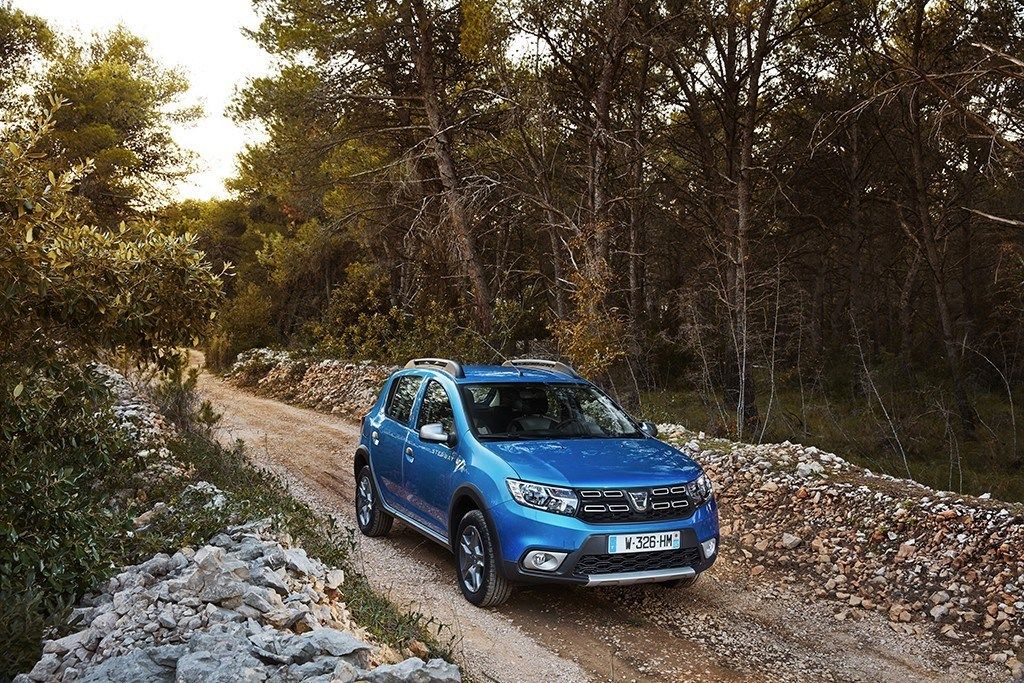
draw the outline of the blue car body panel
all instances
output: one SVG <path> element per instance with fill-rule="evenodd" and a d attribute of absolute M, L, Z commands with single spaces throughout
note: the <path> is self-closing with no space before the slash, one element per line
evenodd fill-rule
<path fill-rule="evenodd" d="M 701 467 L 683 452 L 648 435 L 632 438 L 565 438 L 516 440 L 487 440 L 476 437 L 459 386 L 476 383 L 564 383 L 589 384 L 580 378 L 553 371 L 489 366 L 464 366 L 464 376 L 455 377 L 439 369 L 405 369 L 392 374 L 385 383 L 379 397 L 363 421 L 360 450 L 366 456 L 386 510 L 450 549 L 456 520 L 452 512 L 468 498 L 484 513 L 498 539 L 503 569 L 510 581 L 585 583 L 567 564 L 562 570 L 548 574 L 526 570 L 519 562 L 530 549 L 547 549 L 569 553 L 569 562 L 605 547 L 607 535 L 671 531 L 682 531 L 684 543 L 697 544 L 719 537 L 717 506 L 713 497 L 684 519 L 611 523 L 598 523 L 521 505 L 510 495 L 507 478 L 574 489 L 631 489 L 672 486 L 694 481 L 703 473 Z M 421 441 L 415 427 L 429 380 L 437 381 L 444 389 L 453 408 L 455 445 Z M 408 421 L 401 424 L 384 413 L 396 379 L 411 375 L 421 381 Z M 700 572 L 712 565 L 718 553 L 700 556 L 693 569 Z"/>

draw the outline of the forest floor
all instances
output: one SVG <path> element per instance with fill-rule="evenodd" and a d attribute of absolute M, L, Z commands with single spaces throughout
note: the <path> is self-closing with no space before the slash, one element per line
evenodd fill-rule
<path fill-rule="evenodd" d="M 442 640 L 452 639 L 452 649 L 471 681 L 809 681 L 898 681 L 1005 680 L 1004 669 L 967 662 L 955 643 L 941 642 L 932 634 L 910 635 L 892 631 L 883 615 L 869 614 L 858 620 L 835 621 L 833 605 L 814 599 L 812 580 L 791 582 L 769 570 L 753 579 L 733 556 L 738 551 L 723 543 L 720 559 L 700 584 L 689 590 L 667 590 L 658 586 L 598 589 L 535 587 L 520 589 L 509 603 L 492 611 L 473 608 L 459 594 L 451 553 L 398 523 L 388 539 L 358 538 L 357 564 L 374 586 L 399 605 L 431 619 Z M 254 462 L 284 477 L 296 496 L 354 528 L 352 505 L 354 485 L 350 461 L 358 440 L 358 423 L 249 394 L 204 371 L 200 378 L 200 390 L 223 415 L 218 437 L 227 442 L 243 439 Z"/>

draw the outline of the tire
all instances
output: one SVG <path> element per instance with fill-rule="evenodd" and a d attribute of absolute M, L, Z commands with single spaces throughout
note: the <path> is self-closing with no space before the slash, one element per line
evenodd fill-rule
<path fill-rule="evenodd" d="M 369 466 L 364 466 L 360 471 L 356 481 L 355 506 L 355 514 L 358 527 L 363 534 L 370 537 L 386 536 L 390 532 L 394 519 L 382 508 L 379 495 Z"/>
<path fill-rule="evenodd" d="M 498 554 L 496 550 L 496 537 L 491 531 L 483 514 L 478 510 L 471 510 L 464 515 L 458 526 L 455 549 L 458 583 L 466 599 L 471 603 L 480 607 L 494 607 L 507 601 L 512 592 L 512 585 L 501 575 L 498 565 Z"/>
<path fill-rule="evenodd" d="M 687 589 L 697 584 L 701 577 L 701 574 L 697 574 L 693 576 L 685 578 L 675 579 L 659 583 L 660 586 L 667 589 Z"/>

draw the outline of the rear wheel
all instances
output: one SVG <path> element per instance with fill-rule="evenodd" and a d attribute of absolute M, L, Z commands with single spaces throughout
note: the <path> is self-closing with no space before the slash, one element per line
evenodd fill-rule
<path fill-rule="evenodd" d="M 364 466 L 357 477 L 355 501 L 356 520 L 360 530 L 364 535 L 373 537 L 388 535 L 393 523 L 393 518 L 387 513 L 382 508 L 377 490 L 374 484 L 372 474 L 369 466 Z"/>
<path fill-rule="evenodd" d="M 485 607 L 496 606 L 506 601 L 511 595 L 512 587 L 501 574 L 498 567 L 498 555 L 496 551 L 496 539 L 491 533 L 483 514 L 477 510 L 471 510 L 464 515 L 459 525 L 457 533 L 456 553 L 459 585 L 466 599 L 474 605 Z"/>

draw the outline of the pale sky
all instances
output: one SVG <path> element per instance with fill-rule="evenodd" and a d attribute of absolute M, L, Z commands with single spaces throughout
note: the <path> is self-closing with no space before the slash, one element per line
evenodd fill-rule
<path fill-rule="evenodd" d="M 202 103 L 205 116 L 186 128 L 175 128 L 174 135 L 179 144 L 197 153 L 197 172 L 175 189 L 179 197 L 203 199 L 226 196 L 223 182 L 234 173 L 236 155 L 247 142 L 261 139 L 261 130 L 237 126 L 224 113 L 235 90 L 247 77 L 265 73 L 270 65 L 270 57 L 241 33 L 242 27 L 255 28 L 258 22 L 250 0 L 14 0 L 14 6 L 43 18 L 59 31 L 89 34 L 108 30 L 120 23 L 149 42 L 151 52 L 162 64 L 183 69 L 192 86 L 184 103 Z"/>

